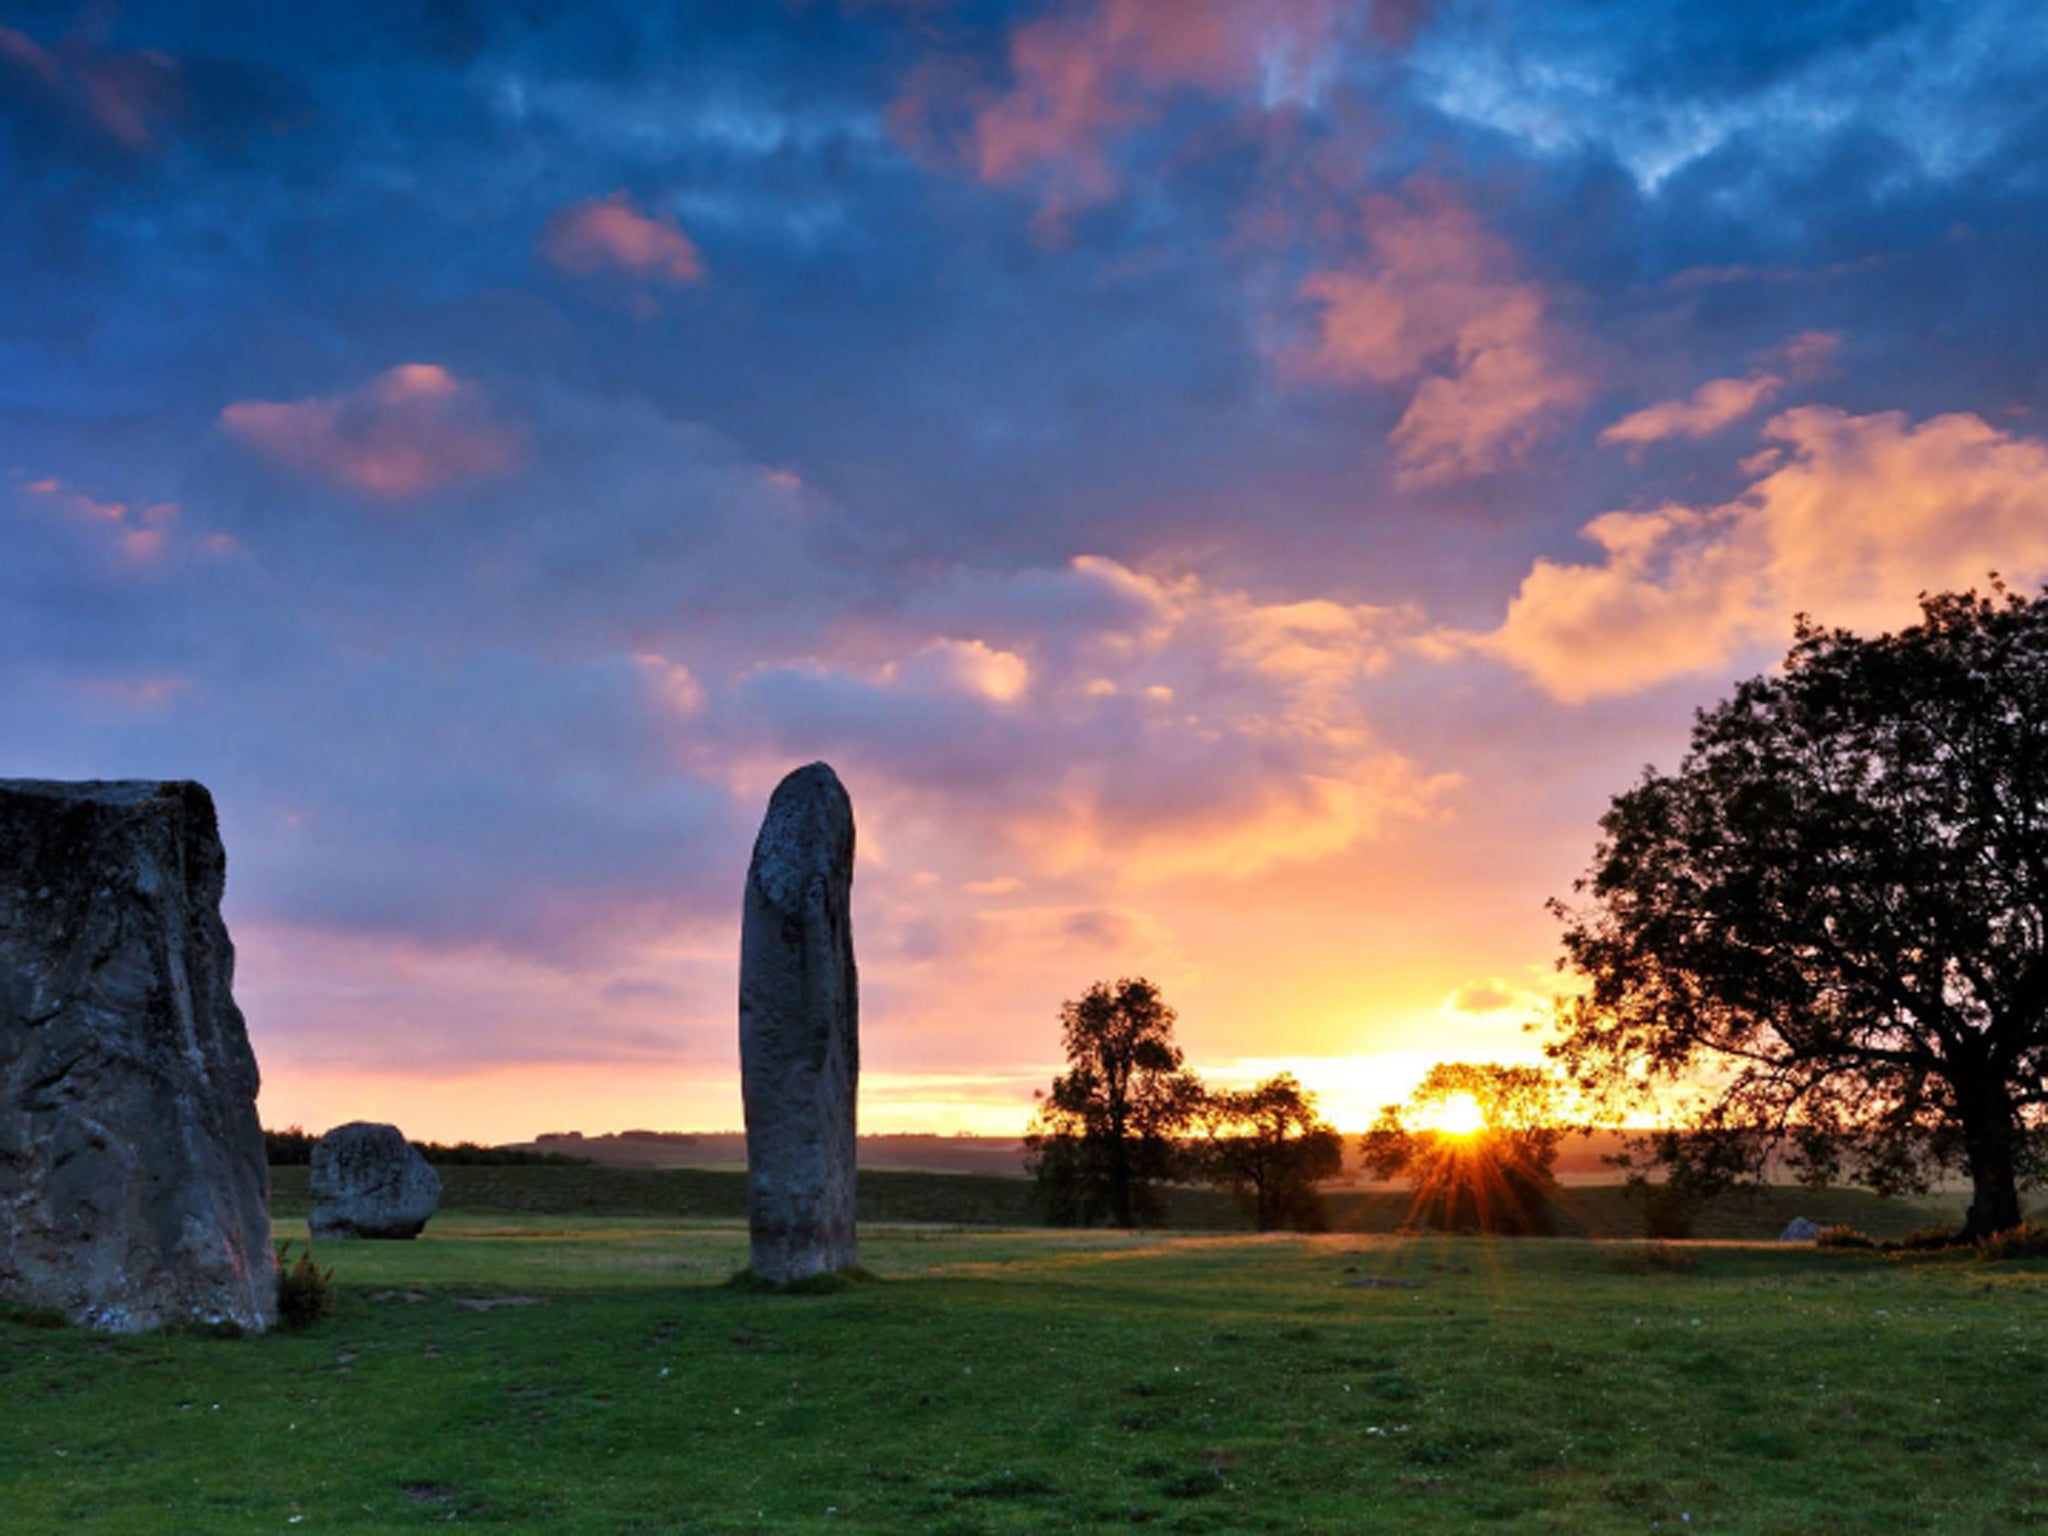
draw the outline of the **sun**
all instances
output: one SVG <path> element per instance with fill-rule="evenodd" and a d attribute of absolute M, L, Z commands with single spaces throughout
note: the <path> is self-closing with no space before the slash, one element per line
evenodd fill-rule
<path fill-rule="evenodd" d="M 1472 1094 L 1460 1092 L 1446 1096 L 1429 1117 L 1434 1129 L 1446 1134 L 1459 1137 L 1470 1136 L 1486 1128 L 1487 1121 L 1483 1107 Z"/>

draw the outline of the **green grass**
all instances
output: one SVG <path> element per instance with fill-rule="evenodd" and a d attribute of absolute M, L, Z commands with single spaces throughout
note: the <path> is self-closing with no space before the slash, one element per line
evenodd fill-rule
<path fill-rule="evenodd" d="M 1332 1237 L 1162 1236 L 897 1226 L 863 1232 L 870 1282 L 818 1297 L 762 1295 L 725 1284 L 745 1262 L 745 1232 L 722 1218 L 448 1211 L 415 1243 L 321 1244 L 341 1287 L 335 1316 L 311 1332 L 240 1339 L 100 1337 L 0 1315 L 0 1529 L 12 1536 L 54 1532 L 398 1531 L 451 1524 L 545 1532 L 1030 1532 L 1121 1529 L 1232 1532 L 2005 1532 L 2048 1526 L 2048 1262 L 1987 1263 L 1755 1246 Z"/>

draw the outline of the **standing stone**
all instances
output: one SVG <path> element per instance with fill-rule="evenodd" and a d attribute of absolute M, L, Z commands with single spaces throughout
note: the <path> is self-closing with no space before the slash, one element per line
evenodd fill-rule
<path fill-rule="evenodd" d="M 1795 1216 L 1781 1232 L 1778 1240 L 1782 1243 L 1811 1243 L 1817 1241 L 1822 1229 L 1818 1224 L 1802 1216 Z"/>
<path fill-rule="evenodd" d="M 741 949 L 740 1042 L 748 1153 L 751 1268 L 760 1279 L 783 1283 L 855 1266 L 856 1094 L 858 1070 L 857 976 L 849 923 L 855 836 L 850 800 L 833 770 L 821 761 L 790 773 L 775 790 L 754 847 L 746 885 Z"/>
<path fill-rule="evenodd" d="M 394 1125 L 355 1121 L 327 1132 L 312 1148 L 309 1185 L 315 1202 L 308 1225 L 313 1238 L 409 1239 L 417 1236 L 437 1209 L 442 1184 L 438 1173 Z"/>
<path fill-rule="evenodd" d="M 261 1330 L 276 1316 L 276 1273 L 268 1211 L 265 1148 L 256 1108 L 258 1068 L 232 995 L 233 949 L 219 911 L 226 866 L 211 796 L 197 783 L 0 781 L 0 1296 L 110 1331 L 138 1331 L 172 1323 L 232 1323 Z"/>

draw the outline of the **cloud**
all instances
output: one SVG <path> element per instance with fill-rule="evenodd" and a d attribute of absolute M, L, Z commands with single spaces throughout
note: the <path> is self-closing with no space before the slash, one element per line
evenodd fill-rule
<path fill-rule="evenodd" d="M 90 144 L 127 156 L 153 149 L 161 126 L 179 112 L 182 80 L 178 61 L 158 52 L 114 53 L 76 42 L 54 49 L 44 48 L 22 32 L 0 24 L 0 110 L 45 135 L 74 134 Z"/>
<path fill-rule="evenodd" d="M 1587 383 L 1565 362 L 1542 289 L 1516 274 L 1512 253 L 1441 188 L 1416 183 L 1404 197 L 1381 195 L 1368 199 L 1362 219 L 1370 254 L 1354 265 L 1314 271 L 1301 283 L 1300 296 L 1315 308 L 1314 340 L 1285 359 L 1293 376 L 1336 384 L 1416 385 L 1405 411 L 1390 436 L 1403 483 L 1416 485 L 1489 473 L 1521 460 L 1557 418 L 1585 399 Z"/>
<path fill-rule="evenodd" d="M 1648 192 L 1716 159 L 1754 164 L 1822 153 L 1845 141 L 1882 142 L 1916 178 L 1961 179 L 2006 148 L 2035 112 L 2037 80 L 2048 49 L 2028 0 L 1988 0 L 1960 9 L 1900 4 L 1816 4 L 1797 8 L 1699 7 L 1672 0 L 1648 0 L 1617 11 L 1535 6 L 1516 11 L 1511 32 L 1488 7 L 1450 8 L 1452 24 L 1438 28 L 1412 59 L 1413 88 L 1444 118 L 1480 125 L 1537 157 L 1592 152 L 1619 164 Z"/>
<path fill-rule="evenodd" d="M 412 363 L 395 366 L 351 392 L 290 402 L 240 401 L 225 407 L 220 418 L 231 434 L 290 468 L 340 483 L 360 493 L 388 500 L 412 499 L 449 484 L 502 472 L 518 461 L 517 442 L 510 430 L 497 420 L 481 388 L 434 364 Z"/>
<path fill-rule="evenodd" d="M 1598 439 L 1602 446 L 1624 445 L 1638 447 L 1674 437 L 1704 438 L 1740 420 L 1762 406 L 1783 386 L 1783 380 L 1769 373 L 1754 373 L 1745 378 L 1721 378 L 1703 384 L 1685 399 L 1660 402 L 1625 416 L 1602 431 Z"/>
<path fill-rule="evenodd" d="M 940 126 L 950 116 L 960 118 L 955 149 L 974 175 L 995 185 L 1032 181 L 1042 189 L 1051 218 L 1115 197 L 1123 183 L 1109 153 L 1112 142 L 1152 121 L 1171 94 L 1187 89 L 1252 96 L 1268 108 L 1315 97 L 1356 8 L 1338 0 L 1080 0 L 1019 24 L 1006 40 L 1007 88 L 991 92 L 955 59 L 933 59 L 912 75 L 890 114 L 898 136 L 927 151 L 947 136 Z"/>
<path fill-rule="evenodd" d="M 33 498 L 55 506 L 86 525 L 106 528 L 112 535 L 114 547 L 125 560 L 137 565 L 148 565 L 161 557 L 181 514 L 178 503 L 156 502 L 141 505 L 97 498 L 68 485 L 52 475 L 26 481 L 17 475 L 22 490 Z"/>
<path fill-rule="evenodd" d="M 1540 558 L 1525 577 L 1498 630 L 1468 641 L 1523 671 L 1554 697 L 1570 702 L 1640 690 L 1677 676 L 1726 669 L 1745 649 L 1782 642 L 1795 612 L 1809 612 L 1823 623 L 1872 630 L 1912 621 L 1919 592 L 1980 584 L 1994 568 L 2020 583 L 2048 577 L 2048 445 L 1994 428 L 1972 413 L 1947 414 L 1913 424 L 1899 411 L 1857 416 L 1832 407 L 1807 405 L 1769 421 L 1764 435 L 1778 447 L 1747 462 L 1756 478 L 1739 497 L 1722 505 L 1603 513 L 1581 531 L 1604 552 L 1598 563 L 1567 564 Z"/>
<path fill-rule="evenodd" d="M 635 207 L 626 191 L 617 191 L 608 196 L 587 199 L 558 210 L 548 221 L 541 238 L 541 251 L 554 266 L 572 275 L 587 276 L 610 272 L 670 284 L 691 284 L 704 279 L 706 269 L 699 249 L 671 216 L 650 216 Z"/>
<path fill-rule="evenodd" d="M 941 584 L 971 598 L 964 603 L 939 592 L 917 607 L 918 614 L 984 614 L 983 634 L 904 635 L 902 656 L 861 664 L 816 657 L 754 670 L 723 703 L 726 750 L 755 731 L 763 758 L 827 755 L 869 786 L 867 803 L 895 798 L 886 820 L 941 828 L 954 845 L 970 825 L 1000 865 L 978 873 L 995 880 L 1018 868 L 1141 880 L 1196 873 L 1239 875 L 1338 852 L 1395 820 L 1432 815 L 1453 781 L 1427 772 L 1379 740 L 1360 702 L 1365 683 L 1387 667 L 1413 616 L 1326 600 L 1269 602 L 1189 576 L 1150 576 L 1098 555 L 1002 578 L 967 572 Z"/>
<path fill-rule="evenodd" d="M 22 148 L 35 158 L 51 157 L 93 172 L 126 174 L 161 155 L 174 131 L 190 142 L 217 147 L 243 143 L 259 129 L 278 130 L 302 118 L 304 104 L 291 92 L 239 62 L 221 58 L 179 57 L 155 48 L 121 51 L 106 47 L 94 33 L 104 29 L 104 20 L 92 17 L 93 6 L 62 39 L 46 47 L 22 31 L 0 24 L 0 125 L 11 125 Z"/>

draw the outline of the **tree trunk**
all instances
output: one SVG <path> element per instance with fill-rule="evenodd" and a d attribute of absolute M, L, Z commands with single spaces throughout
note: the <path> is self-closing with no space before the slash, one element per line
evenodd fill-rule
<path fill-rule="evenodd" d="M 2001 1099 L 1964 1115 L 1964 1136 L 1967 1161 L 1974 1192 L 1961 1236 L 1966 1241 L 1975 1241 L 2021 1224 L 2021 1210 L 2018 1190 L 2017 1167 L 2020 1134 L 2011 1104 Z"/>
<path fill-rule="evenodd" d="M 1109 1151 L 1110 1217 L 1112 1226 L 1128 1230 L 1136 1227 L 1133 1205 L 1132 1180 L 1128 1141 L 1120 1122 L 1115 1125 Z"/>

